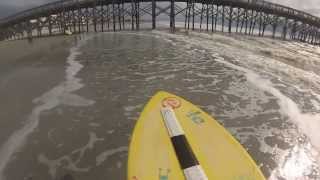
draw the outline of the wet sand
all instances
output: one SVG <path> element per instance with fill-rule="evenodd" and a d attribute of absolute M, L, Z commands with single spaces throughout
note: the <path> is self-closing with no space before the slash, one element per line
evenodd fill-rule
<path fill-rule="evenodd" d="M 0 114 L 0 125 L 1 129 L 0 134 L 0 144 L 3 145 L 12 133 L 16 130 L 24 126 L 35 104 L 33 100 L 41 94 L 51 88 L 62 80 L 64 76 L 64 70 L 66 58 L 69 54 L 69 49 L 74 42 L 71 38 L 45 38 L 35 40 L 31 43 L 27 41 L 22 41 L 2 42 L 0 45 L 1 58 L 0 59 L 0 105 L 1 109 Z M 32 161 L 23 161 L 26 166 L 33 164 L 34 160 Z M 17 173 L 12 174 L 20 174 L 20 169 Z M 23 149 L 18 151 L 24 151 Z"/>
<path fill-rule="evenodd" d="M 27 41 L 22 41 L 2 42 L 0 45 L 1 58 L 0 59 L 0 105 L 1 109 L 0 113 L 1 125 L 2 128 L 0 132 L 0 143 L 3 143 L 11 132 L 21 126 L 19 123 L 24 121 L 30 112 L 33 106 L 32 100 L 43 92 L 49 89 L 61 80 L 64 75 L 65 60 L 69 53 L 68 49 L 71 45 L 71 41 L 64 38 L 56 39 L 49 38 L 47 39 L 42 39 L 36 40 L 31 44 Z"/>

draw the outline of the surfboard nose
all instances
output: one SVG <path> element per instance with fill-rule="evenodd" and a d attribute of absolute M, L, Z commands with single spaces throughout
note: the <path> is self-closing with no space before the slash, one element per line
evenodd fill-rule
<path fill-rule="evenodd" d="M 209 115 L 196 106 L 180 97 L 165 91 L 158 91 L 147 104 L 141 114 L 135 126 L 130 143 L 128 159 L 128 180 L 155 180 L 157 179 L 166 180 L 166 178 L 177 180 L 224 179 L 251 179 L 264 180 L 263 175 L 255 163 L 243 147 L 233 138 L 231 134 Z M 162 169 L 169 170 L 166 175 Z"/>

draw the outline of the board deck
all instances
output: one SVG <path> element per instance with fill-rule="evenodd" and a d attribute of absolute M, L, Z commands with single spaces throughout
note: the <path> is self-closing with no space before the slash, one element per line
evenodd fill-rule
<path fill-rule="evenodd" d="M 183 130 L 191 149 L 206 175 L 209 180 L 261 180 L 265 179 L 259 168 L 246 151 L 228 132 L 224 127 L 206 113 L 191 103 L 177 96 L 161 91 L 151 98 L 148 104 L 146 105 L 137 122 L 132 136 L 129 150 L 128 165 L 128 180 L 185 180 L 186 178 L 177 156 L 161 112 L 164 107 L 172 107 L 176 117 Z"/>

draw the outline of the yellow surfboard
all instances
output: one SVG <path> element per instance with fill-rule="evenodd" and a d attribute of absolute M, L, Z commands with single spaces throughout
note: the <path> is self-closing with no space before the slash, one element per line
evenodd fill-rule
<path fill-rule="evenodd" d="M 246 151 L 221 125 L 206 113 L 191 103 L 177 96 L 164 92 L 158 92 L 149 102 L 145 107 L 135 127 L 130 144 L 128 162 L 128 180 L 226 180 L 261 180 L 265 179 L 259 168 Z"/>

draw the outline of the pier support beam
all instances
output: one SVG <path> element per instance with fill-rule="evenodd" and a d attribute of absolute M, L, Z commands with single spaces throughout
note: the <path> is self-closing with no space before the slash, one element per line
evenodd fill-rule
<path fill-rule="evenodd" d="M 175 28 L 175 2 L 176 1 L 172 0 L 170 2 L 170 27 L 173 32 Z"/>
<path fill-rule="evenodd" d="M 104 6 L 101 2 L 100 9 L 100 18 L 101 28 L 101 32 L 104 32 Z"/>
<path fill-rule="evenodd" d="M 122 13 L 121 12 L 122 18 L 122 27 L 124 31 L 125 29 L 125 11 L 124 6 L 124 2 L 123 0 L 121 4 L 122 5 L 121 9 L 122 7 L 121 11 Z"/>
<path fill-rule="evenodd" d="M 195 14 L 195 1 L 193 0 L 192 5 L 192 30 L 194 30 Z"/>
<path fill-rule="evenodd" d="M 233 11 L 233 7 L 230 7 L 229 16 L 229 21 L 228 32 L 231 33 L 232 29 L 232 24 L 233 16 L 232 15 Z"/>
<path fill-rule="evenodd" d="M 222 6 L 222 27 L 221 31 L 224 32 L 224 28 L 225 24 L 224 21 L 225 23 L 225 6 Z"/>
<path fill-rule="evenodd" d="M 89 11 L 87 7 L 85 12 L 86 22 L 86 32 L 89 32 Z"/>
<path fill-rule="evenodd" d="M 94 5 L 92 9 L 93 13 L 93 20 L 94 28 L 94 32 L 97 32 L 97 17 L 96 12 L 97 14 L 96 9 L 97 11 L 96 7 L 96 3 L 94 3 Z"/>
<path fill-rule="evenodd" d="M 115 20 L 116 22 L 115 11 L 115 7 L 114 0 L 112 0 L 112 11 L 113 25 L 113 30 L 115 33 L 116 29 L 116 23 Z"/>
<path fill-rule="evenodd" d="M 152 29 L 155 29 L 156 27 L 156 1 L 154 0 L 152 0 Z"/>
<path fill-rule="evenodd" d="M 78 5 L 78 15 L 77 13 L 78 20 L 78 33 L 79 33 L 83 32 L 81 31 L 82 23 L 82 12 L 80 7 Z"/>
<path fill-rule="evenodd" d="M 134 0 L 131 0 L 131 30 L 132 30 L 136 29 L 134 27 L 134 23 L 135 11 L 136 13 L 135 9 L 135 5 L 133 1 Z"/>
<path fill-rule="evenodd" d="M 52 33 L 52 21 L 51 16 L 50 14 L 47 18 L 48 24 L 48 28 L 49 34 L 51 37 Z"/>
<path fill-rule="evenodd" d="M 119 29 L 121 32 L 122 28 L 121 15 L 122 13 L 120 9 L 120 2 L 118 2 L 118 6 L 117 10 L 118 8 L 118 12 L 117 16 L 118 14 L 118 19 Z"/>
<path fill-rule="evenodd" d="M 210 30 L 209 29 L 209 5 L 207 1 L 206 3 L 206 31 Z"/>
<path fill-rule="evenodd" d="M 139 0 L 136 0 L 135 5 L 135 12 L 136 26 L 136 30 L 139 30 L 140 28 L 140 4 Z"/>
<path fill-rule="evenodd" d="M 283 27 L 282 38 L 284 40 L 286 40 L 287 32 L 288 20 L 286 17 L 285 22 Z"/>
<path fill-rule="evenodd" d="M 200 32 L 202 28 L 203 12 L 204 10 L 204 5 L 202 2 L 201 7 L 202 5 L 201 9 L 200 22 Z"/>

